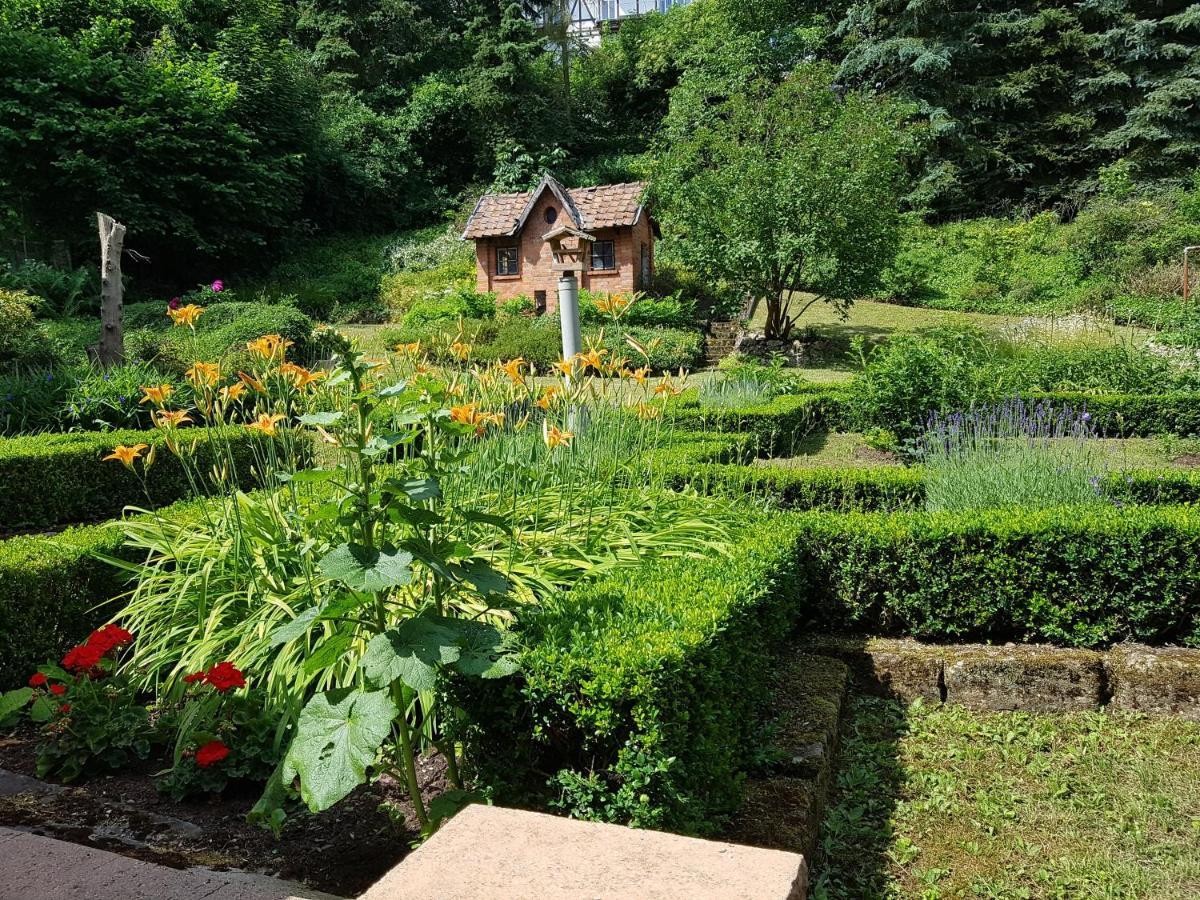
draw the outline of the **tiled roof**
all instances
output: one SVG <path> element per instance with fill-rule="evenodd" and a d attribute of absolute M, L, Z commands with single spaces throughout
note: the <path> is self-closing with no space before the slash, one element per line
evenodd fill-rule
<path fill-rule="evenodd" d="M 565 192 L 580 214 L 579 227 L 588 231 L 608 227 L 629 226 L 636 223 L 641 213 L 641 197 L 647 187 L 644 181 L 571 189 Z M 551 188 L 552 179 L 546 178 L 534 191 L 502 194 L 486 194 L 481 198 L 466 225 L 462 237 L 466 239 L 511 235 L 519 229 L 531 203 L 542 191 Z"/>

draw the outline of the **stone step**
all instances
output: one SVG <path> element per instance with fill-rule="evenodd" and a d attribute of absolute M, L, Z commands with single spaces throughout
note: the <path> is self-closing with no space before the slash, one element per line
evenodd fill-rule
<path fill-rule="evenodd" d="M 798 854 L 569 819 L 521 810 L 471 805 L 448 822 L 431 838 L 363 895 L 366 900 L 572 900 L 804 900 L 807 886 L 807 866 Z"/>

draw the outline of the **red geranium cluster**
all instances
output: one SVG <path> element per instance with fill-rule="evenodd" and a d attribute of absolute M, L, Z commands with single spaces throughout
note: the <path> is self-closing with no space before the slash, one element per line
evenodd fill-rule
<path fill-rule="evenodd" d="M 235 688 L 243 687 L 247 684 L 243 674 L 232 662 L 224 661 L 213 666 L 206 671 L 200 671 L 184 676 L 184 682 L 191 684 L 206 682 L 222 693 Z"/>
<path fill-rule="evenodd" d="M 207 768 L 227 757 L 231 751 L 221 740 L 212 740 L 198 748 L 195 754 L 196 765 L 202 768 Z"/>
<path fill-rule="evenodd" d="M 45 687 L 52 696 L 59 697 L 64 696 L 67 692 L 67 686 L 57 683 L 49 683 L 48 678 L 44 673 L 38 672 L 32 675 L 28 682 L 29 686 L 35 689 Z M 70 704 L 64 703 L 59 706 L 59 713 L 65 714 L 70 711 Z"/>
<path fill-rule="evenodd" d="M 79 674 L 91 675 L 99 673 L 101 660 L 117 648 L 131 642 L 133 638 L 130 632 L 114 624 L 110 624 L 92 632 L 85 642 L 71 649 L 62 660 L 62 666 L 69 671 Z"/>

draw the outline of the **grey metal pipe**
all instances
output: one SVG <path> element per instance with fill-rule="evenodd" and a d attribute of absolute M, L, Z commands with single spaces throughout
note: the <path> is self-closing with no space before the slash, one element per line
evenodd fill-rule
<path fill-rule="evenodd" d="M 558 307 L 561 326 L 563 360 L 569 361 L 581 352 L 581 341 L 578 282 L 573 272 L 565 272 L 558 281 Z"/>

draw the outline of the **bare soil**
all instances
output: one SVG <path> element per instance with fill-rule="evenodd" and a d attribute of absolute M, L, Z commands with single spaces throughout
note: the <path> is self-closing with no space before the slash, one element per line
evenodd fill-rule
<path fill-rule="evenodd" d="M 153 782 L 154 773 L 164 768 L 164 760 L 150 760 L 135 768 L 65 786 L 4 775 L 35 776 L 36 729 L 24 727 L 0 740 L 0 823 L 177 868 L 202 866 L 218 870 L 239 870 L 284 878 L 344 897 L 356 897 L 409 853 L 420 832 L 403 786 L 387 777 L 361 787 L 332 809 L 315 816 L 302 807 L 291 811 L 278 841 L 267 829 L 248 824 L 245 817 L 258 798 L 260 785 L 231 786 L 223 795 L 178 802 L 158 793 Z M 444 762 L 439 756 L 418 760 L 418 775 L 427 801 L 446 790 Z"/>

